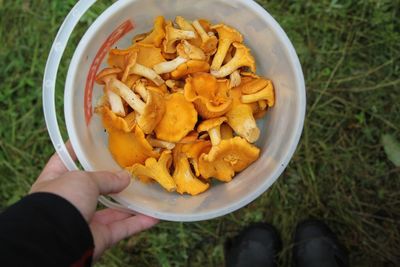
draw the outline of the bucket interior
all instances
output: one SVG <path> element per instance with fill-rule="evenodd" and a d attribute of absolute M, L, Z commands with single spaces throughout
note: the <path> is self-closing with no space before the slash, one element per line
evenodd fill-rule
<path fill-rule="evenodd" d="M 258 124 L 261 131 L 261 137 L 256 144 L 262 151 L 259 159 L 228 183 L 213 183 L 209 190 L 197 196 L 189 196 L 166 192 L 157 184 L 143 184 L 134 180 L 127 189 L 114 197 L 119 202 L 129 208 L 142 213 L 164 219 L 175 220 L 202 220 L 222 215 L 241 207 L 254 199 L 271 186 L 285 168 L 297 145 L 302 128 L 305 104 L 304 87 L 300 65 L 289 40 L 272 17 L 253 1 L 237 0 L 198 0 L 144 0 L 142 1 L 118 1 L 108 8 L 95 22 L 84 35 L 73 57 L 68 74 L 65 91 L 65 114 L 68 134 L 80 162 L 85 170 L 116 170 L 121 169 L 113 159 L 108 149 L 107 137 L 98 115 L 93 115 L 88 126 L 85 119 L 85 88 L 89 73 L 105 42 L 116 29 L 128 21 L 132 23 L 133 29 L 124 35 L 113 47 L 126 48 L 131 44 L 132 37 L 140 33 L 147 32 L 153 27 L 154 17 L 161 15 L 172 21 L 179 14 L 189 20 L 204 18 L 214 23 L 223 23 L 233 26 L 243 34 L 246 44 L 252 51 L 257 63 L 257 74 L 272 80 L 275 86 L 276 104 Z M 103 93 L 102 87 L 95 84 L 90 98 L 93 107 Z M 106 56 L 100 63 L 99 70 L 106 67 Z"/>

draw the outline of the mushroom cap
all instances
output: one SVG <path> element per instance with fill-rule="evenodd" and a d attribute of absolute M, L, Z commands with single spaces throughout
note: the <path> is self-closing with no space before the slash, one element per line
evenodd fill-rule
<path fill-rule="evenodd" d="M 176 188 L 175 182 L 169 173 L 169 169 L 171 165 L 172 161 L 172 156 L 170 150 L 166 150 L 162 152 L 162 153 L 158 161 L 152 157 L 145 160 L 145 165 L 139 164 L 133 164 L 131 167 L 125 168 L 134 175 L 139 177 L 143 176 L 154 179 L 156 181 L 164 188 L 168 191 L 174 191 Z"/>
<path fill-rule="evenodd" d="M 177 46 L 177 51 L 178 55 L 184 58 L 195 60 L 200 60 L 205 61 L 207 58 L 205 54 L 202 49 L 189 43 L 187 40 L 182 40 Z"/>
<path fill-rule="evenodd" d="M 154 151 L 152 147 L 145 138 L 143 131 L 138 127 L 134 127 L 134 131 L 127 133 L 123 131 L 115 129 L 108 129 L 109 139 L 109 149 L 114 158 L 120 166 L 125 167 L 131 166 L 136 163 L 143 164 L 147 158 L 151 157 L 158 158 L 159 154 Z"/>
<path fill-rule="evenodd" d="M 212 146 L 211 142 L 209 141 L 199 140 L 193 143 L 185 144 L 181 147 L 181 152 L 185 154 L 189 159 L 191 164 L 192 164 L 195 171 L 195 176 L 200 176 L 199 168 L 198 163 L 200 157 L 203 153 L 207 154 L 210 150 Z"/>
<path fill-rule="evenodd" d="M 165 97 L 165 113 L 161 120 L 158 124 L 154 130 L 158 139 L 159 139 L 171 142 L 178 142 L 190 132 L 194 129 L 195 125 L 197 122 L 197 112 L 194 107 L 192 103 L 186 100 L 182 93 L 174 93 Z"/>
<path fill-rule="evenodd" d="M 218 25 L 214 25 L 210 28 L 217 31 L 219 40 L 221 41 L 221 39 L 227 39 L 231 41 L 232 43 L 235 42 L 243 42 L 243 38 L 242 34 L 232 27 L 228 26 L 224 24 L 216 24 Z"/>
<path fill-rule="evenodd" d="M 170 21 L 166 23 L 165 29 L 166 33 L 165 38 L 163 44 L 163 48 L 165 53 L 176 53 L 176 48 L 175 44 L 177 41 L 187 39 L 187 40 L 196 38 L 195 32 L 191 31 L 180 30 L 175 28 L 174 29 L 173 23 Z"/>
<path fill-rule="evenodd" d="M 173 79 L 179 79 L 188 75 L 191 74 L 199 72 L 208 72 L 210 68 L 210 64 L 206 61 L 196 60 L 190 60 L 185 63 L 180 65 L 177 69 L 172 72 L 171 75 Z"/>
<path fill-rule="evenodd" d="M 229 109 L 232 103 L 232 99 L 228 96 L 229 88 L 229 80 L 218 80 L 210 74 L 206 73 L 197 73 L 192 76 L 186 79 L 186 83 L 184 88 L 185 98 L 189 101 L 193 102 L 197 110 L 202 117 L 207 119 L 219 117 L 225 114 Z"/>
<path fill-rule="evenodd" d="M 132 112 L 123 118 L 118 116 L 113 112 L 112 112 L 110 108 L 106 106 L 102 106 L 95 109 L 96 113 L 97 113 L 101 114 L 102 118 L 102 122 L 105 129 L 109 131 L 116 130 L 120 130 L 126 132 L 131 132 L 134 128 L 136 124 L 136 117 L 135 112 Z"/>
<path fill-rule="evenodd" d="M 256 71 L 256 63 L 254 58 L 251 54 L 251 53 L 250 49 L 243 44 L 238 42 L 234 42 L 232 45 L 236 48 L 235 56 L 238 52 L 238 55 L 241 55 L 241 66 L 244 67 L 244 66 L 249 67 L 251 71 L 255 73 Z"/>
<path fill-rule="evenodd" d="M 151 44 L 139 43 L 137 43 L 133 46 L 138 49 L 137 63 L 147 67 L 151 68 L 155 65 L 166 61 L 163 56 L 160 48 L 158 48 L 155 46 Z"/>
<path fill-rule="evenodd" d="M 106 68 L 97 74 L 96 79 L 96 83 L 103 85 L 105 84 L 107 80 L 117 77 L 117 75 L 123 72 L 122 69 L 118 68 Z"/>
<path fill-rule="evenodd" d="M 133 52 L 138 52 L 138 50 L 134 45 L 131 46 L 125 49 L 119 49 L 115 48 L 110 50 L 107 62 L 110 67 L 114 67 L 119 68 L 122 70 L 126 69 L 125 68 L 128 63 L 128 59 L 129 55 Z"/>
<path fill-rule="evenodd" d="M 213 128 L 220 126 L 223 122 L 227 121 L 227 118 L 225 117 L 220 117 L 218 118 L 214 118 L 206 120 L 202 122 L 198 125 L 197 130 L 199 132 L 208 131 L 212 129 Z"/>
<path fill-rule="evenodd" d="M 221 181 L 227 182 L 231 180 L 235 173 L 243 170 L 256 160 L 258 159 L 260 151 L 257 147 L 253 146 L 241 137 L 235 137 L 231 139 L 222 140 L 220 144 L 211 148 L 210 152 L 207 154 L 202 154 L 199 161 L 199 168 L 201 175 L 205 178 L 213 177 Z"/>
<path fill-rule="evenodd" d="M 165 38 L 165 32 L 164 28 L 165 24 L 165 20 L 163 16 L 157 16 L 154 22 L 154 26 L 153 31 L 142 40 L 141 39 L 140 43 L 147 44 L 152 44 L 157 47 L 160 47 L 164 38 Z"/>
<path fill-rule="evenodd" d="M 155 128 L 162 118 L 165 112 L 166 108 L 163 96 L 156 90 L 148 88 L 148 97 L 146 104 L 144 108 L 144 112 L 137 118 L 137 122 L 138 126 L 142 129 L 144 133 L 148 134 L 152 133 Z"/>
<path fill-rule="evenodd" d="M 175 172 L 174 170 L 173 178 L 176 184 L 177 188 L 177 192 L 181 194 L 186 193 L 193 195 L 197 195 L 205 191 L 209 188 L 209 184 L 203 182 L 195 177 L 192 172 L 187 158 L 184 154 L 180 154 L 179 158 L 175 167 Z"/>

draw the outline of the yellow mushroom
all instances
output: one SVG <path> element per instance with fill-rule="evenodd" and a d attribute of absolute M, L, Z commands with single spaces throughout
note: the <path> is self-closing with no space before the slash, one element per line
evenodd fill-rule
<path fill-rule="evenodd" d="M 153 150 L 153 148 L 147 141 L 143 132 L 139 127 L 135 126 L 132 132 L 126 132 L 113 128 L 106 128 L 108 133 L 108 141 L 109 149 L 114 158 L 118 164 L 122 167 L 127 167 L 137 163 L 143 164 L 148 157 L 158 158 L 159 154 Z M 108 127 L 105 124 L 104 127 Z"/>
<path fill-rule="evenodd" d="M 274 106 L 275 100 L 274 90 L 273 86 L 271 82 L 268 82 L 267 86 L 263 89 L 255 93 L 246 95 L 242 95 L 241 100 L 244 103 L 252 103 L 257 102 L 262 100 L 266 100 L 267 102 L 268 107 L 270 107 Z"/>
<path fill-rule="evenodd" d="M 205 61 L 207 58 L 203 50 L 198 47 L 191 44 L 188 41 L 184 40 L 177 45 L 177 52 L 179 56 L 185 58 L 195 60 L 200 60 Z"/>
<path fill-rule="evenodd" d="M 226 25 L 222 24 L 218 24 L 211 27 L 213 29 L 217 31 L 219 40 L 218 48 L 217 52 L 214 57 L 213 61 L 211 65 L 211 70 L 213 70 L 218 71 L 221 67 L 230 47 L 231 47 L 232 43 L 236 42 L 241 43 L 243 42 L 243 36 L 235 29 Z"/>
<path fill-rule="evenodd" d="M 235 55 L 233 57 L 228 63 L 221 67 L 218 71 L 214 70 L 211 70 L 211 74 L 218 78 L 222 78 L 227 76 L 234 72 L 236 70 L 242 67 L 249 67 L 253 73 L 254 72 L 256 71 L 256 67 L 254 58 L 251 54 L 249 49 L 245 46 L 243 44 L 237 43 L 233 43 L 233 45 L 236 49 Z"/>
<path fill-rule="evenodd" d="M 151 145 L 156 148 L 162 148 L 164 149 L 171 150 L 175 147 L 175 143 L 173 143 L 157 139 L 154 138 L 149 135 L 146 138 L 146 139 L 149 143 Z"/>
<path fill-rule="evenodd" d="M 179 91 L 183 92 L 183 90 L 185 83 L 183 81 L 175 80 L 167 80 L 165 83 L 168 88 L 173 92 L 177 92 Z"/>
<path fill-rule="evenodd" d="M 206 54 L 213 54 L 217 51 L 218 39 L 213 35 L 210 36 L 206 31 L 198 20 L 194 20 L 192 24 L 200 36 L 202 40 L 202 42 L 201 47 Z"/>
<path fill-rule="evenodd" d="M 130 67 L 129 72 L 129 74 L 136 74 L 146 78 L 152 81 L 157 85 L 159 86 L 165 83 L 164 82 L 164 81 L 154 70 L 147 67 L 143 65 L 136 63 L 134 66 Z"/>
<path fill-rule="evenodd" d="M 192 103 L 186 100 L 182 93 L 174 93 L 165 97 L 165 111 L 164 115 L 154 130 L 158 139 L 159 139 L 175 143 L 179 141 L 184 137 L 191 131 L 193 130 L 197 121 L 197 113 Z"/>
<path fill-rule="evenodd" d="M 241 92 L 244 94 L 253 94 L 258 92 L 271 84 L 272 85 L 271 81 L 263 78 L 258 78 L 254 79 L 249 77 L 250 81 L 245 80 L 247 81 L 241 86 L 240 85 Z"/>
<path fill-rule="evenodd" d="M 135 112 L 132 112 L 123 118 L 118 116 L 111 110 L 106 106 L 95 107 L 95 112 L 101 115 L 104 128 L 109 129 L 113 129 L 120 130 L 126 132 L 131 132 L 134 128 L 136 124 L 136 117 Z"/>
<path fill-rule="evenodd" d="M 104 90 L 111 108 L 114 113 L 120 116 L 124 116 L 127 114 L 126 113 L 121 97 L 110 90 L 109 84 L 111 79 L 115 79 L 122 71 L 121 69 L 117 68 L 104 68 L 96 77 L 96 82 L 99 84 L 103 84 L 105 85 Z"/>
<path fill-rule="evenodd" d="M 196 141 L 191 143 L 185 144 L 181 147 L 181 151 L 180 152 L 185 154 L 188 158 L 190 163 L 193 167 L 196 176 L 200 176 L 200 174 L 198 164 L 200 156 L 204 153 L 206 153 L 207 154 L 210 150 L 212 146 L 211 141 L 198 140 Z"/>
<path fill-rule="evenodd" d="M 131 46 L 126 49 L 111 49 L 108 56 L 108 65 L 111 67 L 119 68 L 123 71 L 125 69 L 128 61 L 128 57 L 132 55 L 132 53 L 137 52 L 139 51 L 133 46 Z"/>
<path fill-rule="evenodd" d="M 228 123 L 232 128 L 235 132 L 235 133 L 244 138 L 249 142 L 253 143 L 257 141 L 260 135 L 260 131 L 257 125 L 253 115 L 253 111 L 250 105 L 241 103 L 240 99 L 241 95 L 240 89 L 236 88 L 231 90 L 231 94 L 233 98 L 233 103 L 231 109 L 224 115 L 228 118 Z"/>
<path fill-rule="evenodd" d="M 162 53 L 161 49 L 154 46 L 155 45 L 149 44 L 138 43 L 133 46 L 138 49 L 137 63 L 149 68 L 153 68 L 154 65 L 161 63 L 166 61 L 162 54 Z"/>
<path fill-rule="evenodd" d="M 213 146 L 208 154 L 202 154 L 199 161 L 199 169 L 201 176 L 207 179 L 213 177 L 221 181 L 226 182 L 231 181 L 236 172 L 239 172 L 245 169 L 259 157 L 260 150 L 246 141 L 246 140 L 240 137 L 235 137 L 231 139 L 224 140 L 217 146 Z"/>
<path fill-rule="evenodd" d="M 229 88 L 231 88 L 238 87 L 241 83 L 241 76 L 239 71 L 237 70 L 235 71 L 231 74 L 230 75 Z"/>
<path fill-rule="evenodd" d="M 188 59 L 184 57 L 179 56 L 174 59 L 170 61 L 160 63 L 152 67 L 157 74 L 162 74 L 171 72 L 175 70 L 182 64 L 188 61 Z"/>
<path fill-rule="evenodd" d="M 177 188 L 177 192 L 181 194 L 187 193 L 194 196 L 199 194 L 205 191 L 209 188 L 209 184 L 203 182 L 197 178 L 195 176 L 192 172 L 187 158 L 184 154 L 181 154 L 178 159 L 175 168 L 175 170 L 173 174 L 173 178 L 176 184 Z"/>
<path fill-rule="evenodd" d="M 196 37 L 193 39 L 189 40 L 189 42 L 193 45 L 197 47 L 200 47 L 202 43 L 202 39 L 201 38 L 197 33 L 195 29 L 191 23 L 184 18 L 180 16 L 177 16 L 175 19 L 175 23 L 178 25 L 181 30 L 190 31 L 196 32 L 195 33 Z"/>
<path fill-rule="evenodd" d="M 160 47 L 164 38 L 166 34 L 164 28 L 165 24 L 165 20 L 163 16 L 157 16 L 154 22 L 154 26 L 153 31 L 142 40 L 141 39 L 140 43 L 149 44 L 153 44 L 157 47 Z"/>
<path fill-rule="evenodd" d="M 172 72 L 171 75 L 173 79 L 179 79 L 188 75 L 191 74 L 199 72 L 208 72 L 210 67 L 209 63 L 205 61 L 195 60 L 189 60 L 189 61 L 185 63 L 180 65 L 177 69 Z"/>
<path fill-rule="evenodd" d="M 137 122 L 139 127 L 147 134 L 151 134 L 158 123 L 159 123 L 163 116 L 165 111 L 165 105 L 164 100 L 162 95 L 156 91 L 148 89 L 147 92 L 147 101 L 143 102 L 137 95 L 124 84 L 117 79 L 113 79 L 110 83 L 111 88 L 115 93 L 119 95 L 127 102 L 129 106 L 139 114 L 137 118 Z"/>
<path fill-rule="evenodd" d="M 149 34 L 150 33 L 140 33 L 142 34 L 135 35 L 132 39 L 132 44 L 138 43 L 139 42 L 145 39 Z"/>
<path fill-rule="evenodd" d="M 224 115 L 229 109 L 232 103 L 232 99 L 228 95 L 229 91 L 228 82 L 227 80 L 218 80 L 210 74 L 206 73 L 197 73 L 186 79 L 186 83 L 184 89 L 185 98 L 189 101 L 193 102 L 197 110 L 202 117 L 206 119 L 219 117 Z"/>
<path fill-rule="evenodd" d="M 227 121 L 227 117 L 221 117 L 219 118 L 215 118 L 203 121 L 204 122 L 200 123 L 197 129 L 198 132 L 202 132 L 207 131 L 210 137 L 212 145 L 214 146 L 218 145 L 221 141 L 221 136 L 220 127 L 223 122 Z"/>
<path fill-rule="evenodd" d="M 166 34 L 165 39 L 163 44 L 164 46 L 164 52 L 167 53 L 175 53 L 176 51 L 176 42 L 180 40 L 187 40 L 196 38 L 195 32 L 191 31 L 180 30 L 173 27 L 172 22 L 170 22 L 166 24 Z"/>
<path fill-rule="evenodd" d="M 165 189 L 170 192 L 176 190 L 176 185 L 174 181 L 169 172 L 170 167 L 172 162 L 172 158 L 171 151 L 167 150 L 163 151 L 158 161 L 152 157 L 148 158 L 145 162 L 145 165 L 139 164 L 135 164 L 132 166 L 125 169 L 133 175 L 136 176 L 145 176 L 155 180 Z"/>
<path fill-rule="evenodd" d="M 234 138 L 233 137 L 233 131 L 231 127 L 226 123 L 223 123 L 221 126 L 220 130 L 221 132 L 221 137 L 223 140 L 228 139 Z"/>
<path fill-rule="evenodd" d="M 181 139 L 178 143 L 183 144 L 193 143 L 197 141 L 198 137 L 198 132 L 196 131 L 192 131 L 188 133 L 185 137 Z"/>

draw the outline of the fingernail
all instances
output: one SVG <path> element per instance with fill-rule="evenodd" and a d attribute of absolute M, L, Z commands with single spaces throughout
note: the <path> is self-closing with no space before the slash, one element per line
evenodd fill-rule
<path fill-rule="evenodd" d="M 128 171 L 124 170 L 120 171 L 119 171 L 115 174 L 121 179 L 131 179 L 131 175 Z"/>

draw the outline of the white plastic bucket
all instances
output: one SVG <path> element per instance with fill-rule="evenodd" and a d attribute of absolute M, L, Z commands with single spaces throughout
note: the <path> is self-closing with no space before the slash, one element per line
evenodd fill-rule
<path fill-rule="evenodd" d="M 92 116 L 92 109 L 102 93 L 101 87 L 93 84 L 94 75 L 105 65 L 109 48 L 117 46 L 121 48 L 129 46 L 132 37 L 137 34 L 149 31 L 156 16 L 162 15 L 171 20 L 178 15 L 191 19 L 205 18 L 215 22 L 223 22 L 236 28 L 245 36 L 245 42 L 251 49 L 257 61 L 258 73 L 273 80 L 276 92 L 276 105 L 259 124 L 263 134 L 257 144 L 262 150 L 260 158 L 253 164 L 234 178 L 230 183 L 213 185 L 208 191 L 195 197 L 166 192 L 158 184 L 148 185 L 134 180 L 126 190 L 112 197 L 115 202 L 103 197 L 99 199 L 105 206 L 141 213 L 164 220 L 177 221 L 196 221 L 209 219 L 224 215 L 240 208 L 254 200 L 271 186 L 285 169 L 296 148 L 302 131 L 306 105 L 304 79 L 297 55 L 289 39 L 276 21 L 261 7 L 255 2 L 246 0 L 118 0 L 100 15 L 87 31 L 81 40 L 71 61 L 65 85 L 64 104 L 65 117 L 69 138 L 83 168 L 88 171 L 103 170 L 116 170 L 121 169 L 113 159 L 107 147 L 107 138 L 98 115 Z M 46 68 L 43 86 L 43 100 L 45 117 L 50 136 L 56 150 L 70 170 L 78 169 L 66 149 L 57 124 L 54 97 L 55 80 L 60 60 L 70 35 L 80 18 L 96 0 L 82 0 L 77 3 L 62 25 L 51 50 Z"/>

